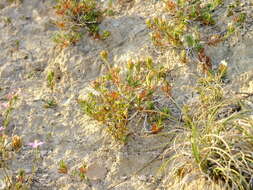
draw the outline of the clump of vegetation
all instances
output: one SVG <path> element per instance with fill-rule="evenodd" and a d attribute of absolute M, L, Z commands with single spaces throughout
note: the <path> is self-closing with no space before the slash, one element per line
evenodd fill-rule
<path fill-rule="evenodd" d="M 122 68 L 116 67 L 111 67 L 108 61 L 106 52 L 102 52 L 101 54 L 108 67 L 108 73 L 94 81 L 92 84 L 93 92 L 89 93 L 88 98 L 80 101 L 81 106 L 85 113 L 89 115 L 89 116 L 105 125 L 110 134 L 118 141 L 125 142 L 129 133 L 131 133 L 128 125 L 131 120 L 137 117 L 144 119 L 144 126 L 149 125 L 154 134 L 164 127 L 164 121 L 170 117 L 170 110 L 166 107 L 160 106 L 156 99 L 158 92 L 163 92 L 165 96 L 171 96 L 171 87 L 166 78 L 167 69 L 160 65 L 156 65 L 151 58 L 147 58 L 146 60 L 130 61 Z"/>
<path fill-rule="evenodd" d="M 79 179 L 84 180 L 88 181 L 88 177 L 86 176 L 87 170 L 87 164 L 86 163 L 82 163 L 82 164 L 78 169 L 77 171 L 76 169 L 76 174 L 81 178 Z"/>
<path fill-rule="evenodd" d="M 13 171 L 11 164 L 18 154 L 23 146 L 23 140 L 20 136 L 16 135 L 8 135 L 7 131 L 10 124 L 12 112 L 18 99 L 18 95 L 19 91 L 15 91 L 10 93 L 6 96 L 7 103 L 0 103 L 1 110 L 0 111 L 0 116 L 3 116 L 3 120 L 0 124 L 0 170 L 3 174 L 4 179 L 0 179 L 4 181 L 5 189 L 18 189 L 22 190 L 29 189 L 32 179 L 35 174 L 36 168 L 34 165 L 33 168 L 32 174 L 27 175 L 23 169 L 19 169 L 18 171 Z M 34 161 L 39 161 L 40 153 L 38 147 L 45 143 L 36 141 L 28 144 L 30 146 L 35 150 L 35 157 L 36 157 Z"/>
<path fill-rule="evenodd" d="M 43 98 L 43 102 L 46 104 L 44 104 L 44 108 L 52 108 L 52 109 L 57 107 L 57 103 L 55 99 L 53 97 L 52 99 L 48 99 L 44 100 Z"/>
<path fill-rule="evenodd" d="M 101 20 L 102 16 L 102 12 L 98 9 L 97 4 L 95 0 L 57 0 L 57 3 L 55 7 L 56 13 L 59 17 L 59 20 L 55 22 L 56 26 L 62 30 L 54 35 L 54 40 L 61 48 L 66 47 L 74 44 L 80 40 L 85 32 L 87 32 L 95 38 L 99 38 L 99 28 L 98 26 Z"/>
<path fill-rule="evenodd" d="M 4 179 L 3 179 L 6 189 L 26 189 L 28 188 L 26 183 L 25 182 L 25 172 L 22 170 L 18 171 L 16 176 L 10 174 L 10 170 L 9 166 L 11 161 L 14 159 L 14 155 L 18 153 L 22 147 L 23 145 L 22 139 L 20 136 L 16 135 L 10 136 L 4 133 L 8 129 L 11 119 L 11 115 L 18 97 L 18 96 L 17 92 L 14 92 L 7 95 L 6 100 L 9 102 L 5 103 L 1 103 L 0 105 L 1 109 L 0 115 L 4 116 L 3 117 L 3 121 L 0 124 L 0 171 L 2 172 Z"/>
<path fill-rule="evenodd" d="M 6 103 L 2 103 L 1 106 L 2 107 L 6 108 L 4 109 L 3 110 L 2 114 L 3 116 L 3 127 L 6 128 L 7 128 L 9 124 L 11 119 L 11 115 L 14 109 L 14 106 L 18 98 L 18 96 L 16 92 L 15 92 L 8 94 L 7 97 L 8 102 Z"/>
<path fill-rule="evenodd" d="M 246 14 L 241 12 L 237 14 L 234 10 L 233 2 L 229 9 L 228 16 L 234 16 L 228 24 L 226 31 L 221 32 L 210 36 L 206 36 L 205 34 L 201 33 L 198 28 L 202 25 L 208 26 L 216 24 L 214 13 L 223 3 L 223 0 L 214 0 L 210 1 L 196 0 L 188 0 L 190 1 L 180 0 L 176 1 L 170 0 L 164 0 L 165 6 L 169 14 L 167 17 L 158 17 L 151 19 L 147 20 L 147 24 L 149 28 L 153 30 L 152 35 L 152 40 L 156 46 L 170 48 L 172 48 L 178 52 L 182 62 L 187 62 L 189 57 L 197 53 L 198 57 L 207 57 L 204 53 L 204 45 L 215 45 L 220 42 L 226 39 L 234 33 L 241 25 L 246 19 Z M 210 60 L 206 61 L 200 58 L 199 61 L 204 62 L 205 65 L 210 65 Z"/>
<path fill-rule="evenodd" d="M 89 179 L 86 174 L 87 174 L 87 171 L 88 167 L 86 163 L 85 162 L 81 163 L 79 167 L 76 167 L 72 169 L 70 169 L 70 167 L 64 160 L 60 160 L 58 164 L 58 169 L 57 169 L 59 174 L 61 174 L 65 175 L 69 177 L 73 180 L 73 179 L 77 179 L 78 181 L 82 180 L 81 181 L 90 186 L 90 182 Z"/>
<path fill-rule="evenodd" d="M 203 5 L 201 0 L 179 1 L 174 2 L 173 0 L 165 1 L 167 11 L 169 11 L 171 17 L 169 20 L 157 17 L 148 21 L 147 23 L 150 28 L 154 30 L 154 33 L 152 34 L 152 38 L 156 45 L 164 46 L 172 45 L 170 46 L 181 48 L 188 46 L 188 48 L 194 47 L 198 49 L 200 45 L 199 42 L 198 36 L 196 33 L 196 29 L 191 23 L 198 21 L 205 25 L 211 25 L 215 24 L 215 20 L 213 19 L 212 12 L 223 2 L 219 0 L 213 2 L 209 4 Z"/>
<path fill-rule="evenodd" d="M 71 176 L 72 176 L 84 182 L 88 185 L 90 185 L 90 182 L 88 176 L 87 178 L 87 173 L 88 167 L 86 163 L 84 162 L 82 163 L 81 163 L 79 167 L 76 168 L 71 171 Z"/>
<path fill-rule="evenodd" d="M 20 137 L 18 136 L 13 136 L 12 138 L 7 135 L 4 134 L 5 128 L 1 127 L 0 128 L 0 171 L 2 171 L 4 178 L 3 182 L 4 180 L 5 186 L 9 189 L 23 189 L 20 187 L 26 187 L 26 186 L 23 179 L 24 179 L 24 175 L 21 175 L 20 171 L 16 177 L 11 175 L 9 172 L 10 169 L 9 166 L 10 161 L 13 159 L 13 155 L 14 155 L 19 151 L 22 146 L 22 141 Z"/>
<path fill-rule="evenodd" d="M 46 78 L 47 82 L 47 86 L 53 91 L 53 90 L 55 86 L 55 75 L 54 71 L 49 71 Z"/>
<path fill-rule="evenodd" d="M 247 116 L 246 111 L 243 111 L 239 100 L 224 96 L 222 89 L 222 79 L 226 71 L 223 66 L 219 71 L 199 80 L 197 91 L 199 95 L 199 100 L 192 105 L 184 106 L 182 111 L 183 115 L 184 127 L 175 139 L 174 146 L 170 150 L 175 154 L 164 164 L 170 167 L 169 178 L 171 187 L 182 180 L 194 174 L 201 178 L 205 179 L 206 183 L 210 182 L 213 184 L 223 184 L 224 189 L 235 189 L 243 190 L 250 189 L 253 169 L 253 158 L 252 154 L 253 148 L 253 138 L 252 134 L 253 120 Z M 181 183 L 184 190 L 190 184 L 188 183 Z"/>
<path fill-rule="evenodd" d="M 68 172 L 68 167 L 66 163 L 65 164 L 64 160 L 60 160 L 59 164 L 57 165 L 59 165 L 58 168 L 58 173 L 65 174 L 69 173 Z"/>

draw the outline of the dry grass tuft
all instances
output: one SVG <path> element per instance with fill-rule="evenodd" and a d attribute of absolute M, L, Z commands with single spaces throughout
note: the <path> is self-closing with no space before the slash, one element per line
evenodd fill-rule
<path fill-rule="evenodd" d="M 183 110 L 183 117 L 184 125 L 182 129 L 182 133 L 178 134 L 174 141 L 173 146 L 167 151 L 175 154 L 170 159 L 164 162 L 163 169 L 168 168 L 168 179 L 170 188 L 180 187 L 182 189 L 188 189 L 199 183 L 198 189 L 221 189 L 248 190 L 252 185 L 253 159 L 252 150 L 253 152 L 253 119 L 247 115 L 247 111 L 243 111 L 239 101 L 235 99 L 224 97 L 222 89 L 222 74 L 210 74 L 208 77 L 199 79 L 199 85 L 196 90 L 198 91 L 199 97 L 198 101 L 191 105 L 184 106 Z"/>

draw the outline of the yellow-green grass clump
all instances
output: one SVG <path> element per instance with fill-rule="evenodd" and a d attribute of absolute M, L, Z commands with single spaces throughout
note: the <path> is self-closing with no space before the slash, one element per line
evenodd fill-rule
<path fill-rule="evenodd" d="M 212 186 L 213 189 L 249 190 L 252 185 L 253 159 L 253 135 L 252 131 L 253 127 L 253 119 L 243 109 L 241 101 L 235 98 L 225 97 L 222 88 L 222 73 L 216 73 L 200 79 L 197 89 L 200 98 L 192 105 L 186 105 L 183 109 L 183 117 L 184 125 L 181 133 L 176 136 L 173 146 L 170 151 L 175 153 L 169 160 L 165 161 L 163 168 L 169 167 L 169 172 L 170 188 L 174 187 L 179 183 L 182 189 L 187 189 L 193 183 L 198 183 L 198 180 L 204 179 L 204 185 L 201 189 L 208 189 Z M 193 176 L 195 176 L 194 180 L 189 180 L 188 183 L 180 183 L 184 180 Z"/>

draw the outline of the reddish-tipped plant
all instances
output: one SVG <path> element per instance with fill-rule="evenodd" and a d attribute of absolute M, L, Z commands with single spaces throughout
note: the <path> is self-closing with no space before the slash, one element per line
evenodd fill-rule
<path fill-rule="evenodd" d="M 229 20 L 231 21 L 225 31 L 208 36 L 202 32 L 199 28 L 205 26 L 212 25 L 216 25 L 214 14 L 217 9 L 223 4 L 223 0 L 214 0 L 210 1 L 200 0 L 177 0 L 164 0 L 165 6 L 167 13 L 163 18 L 157 17 L 147 20 L 147 25 L 152 31 L 151 36 L 152 40 L 156 46 L 164 48 L 171 48 L 177 52 L 182 62 L 187 62 L 189 55 L 196 55 L 193 57 L 198 57 L 200 62 L 202 62 L 204 66 L 203 70 L 205 71 L 210 69 L 211 60 L 204 53 L 204 46 L 207 45 L 215 46 L 218 43 L 222 41 L 227 39 L 244 23 L 247 18 L 246 13 L 238 11 L 241 7 L 239 1 L 235 1 L 230 4 L 227 9 L 229 11 L 227 14 Z M 203 62 L 203 57 L 205 59 Z"/>
<path fill-rule="evenodd" d="M 84 100 L 80 100 L 80 103 L 85 113 L 105 125 L 110 134 L 118 141 L 125 142 L 126 138 L 130 132 L 128 124 L 134 118 L 139 117 L 144 119 L 144 126 L 149 126 L 152 133 L 158 133 L 164 125 L 164 121 L 170 117 L 170 112 L 168 108 L 164 107 L 154 100 L 157 95 L 158 97 L 158 92 L 162 92 L 165 97 L 170 95 L 171 87 L 166 80 L 166 73 L 167 69 L 159 65 L 155 65 L 151 59 L 143 60 L 134 62 L 130 60 L 124 68 L 115 67 L 111 67 L 107 61 L 108 56 L 106 52 L 102 52 L 101 55 L 108 66 L 109 72 L 105 75 L 99 78 L 92 83 L 93 92 L 89 93 L 88 97 Z"/>
<path fill-rule="evenodd" d="M 62 31 L 54 36 L 54 41 L 60 45 L 63 48 L 74 44 L 80 40 L 82 36 L 86 31 L 95 38 L 99 38 L 99 29 L 98 25 L 101 21 L 102 13 L 97 7 L 96 1 L 92 0 L 82 0 L 78 1 L 74 0 L 58 0 L 55 7 L 55 11 L 56 15 L 60 18 L 55 23 L 57 27 Z"/>

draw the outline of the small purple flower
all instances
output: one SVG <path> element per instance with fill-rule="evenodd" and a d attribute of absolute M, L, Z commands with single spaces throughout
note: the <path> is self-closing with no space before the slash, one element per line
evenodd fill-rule
<path fill-rule="evenodd" d="M 13 98 L 15 94 L 16 93 L 8 93 L 10 94 L 6 94 L 8 95 L 6 96 L 8 100 L 14 99 Z"/>
<path fill-rule="evenodd" d="M 14 96 L 18 95 L 21 91 L 21 89 L 15 89 L 14 91 L 9 93 L 10 94 L 6 94 L 8 95 L 6 96 L 8 100 L 10 100 L 14 98 Z"/>
<path fill-rule="evenodd" d="M 27 144 L 33 148 L 36 148 L 44 144 L 44 142 L 35 140 L 34 142 L 29 143 Z"/>

